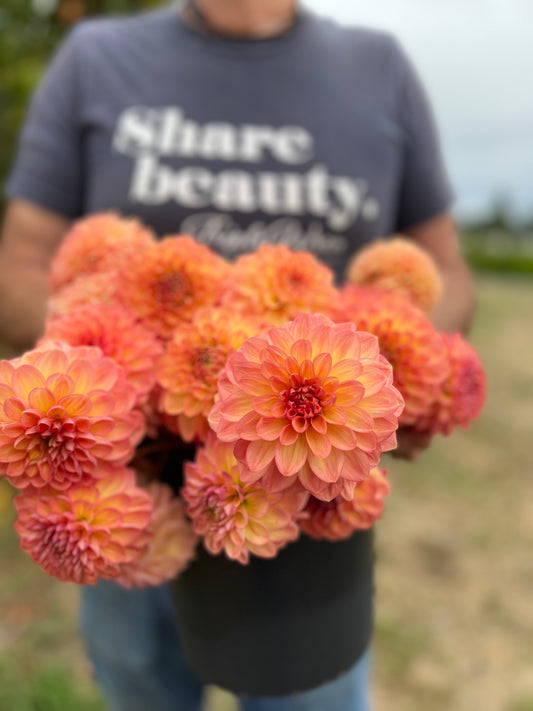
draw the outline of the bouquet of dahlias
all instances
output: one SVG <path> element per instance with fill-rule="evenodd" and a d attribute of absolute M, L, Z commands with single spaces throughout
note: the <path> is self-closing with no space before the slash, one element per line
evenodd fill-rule
<path fill-rule="evenodd" d="M 107 214 L 82 219 L 73 227 L 53 261 L 50 279 L 51 296 L 45 334 L 34 350 L 0 365 L 0 474 L 20 490 L 15 499 L 21 545 L 44 570 L 62 580 L 85 584 L 111 578 L 126 586 L 153 585 L 176 577 L 192 560 L 200 540 L 209 552 L 246 564 L 251 555 L 269 559 L 301 535 L 336 542 L 372 525 L 381 513 L 390 484 L 380 464 L 381 454 L 395 448 L 398 424 L 407 424 L 425 432 L 449 434 L 457 425 L 466 426 L 481 411 L 485 385 L 483 369 L 475 351 L 461 336 L 436 333 L 426 313 L 440 296 L 440 284 L 432 261 L 401 237 L 363 250 L 349 267 L 347 286 L 335 289 L 332 272 L 308 253 L 294 252 L 283 246 L 263 246 L 231 264 L 186 235 L 168 236 L 160 241 L 137 221 Z M 161 463 L 170 450 L 190 451 L 190 460 L 172 472 L 170 484 L 160 480 Z"/>

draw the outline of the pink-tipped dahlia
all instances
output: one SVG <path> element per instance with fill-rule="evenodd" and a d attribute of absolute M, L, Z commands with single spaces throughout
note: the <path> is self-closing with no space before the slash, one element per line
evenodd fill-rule
<path fill-rule="evenodd" d="M 378 339 L 349 323 L 335 324 L 325 316 L 304 314 L 284 326 L 270 328 L 259 336 L 248 340 L 232 355 L 219 379 L 218 398 L 209 416 L 210 423 L 220 439 L 235 443 L 235 454 L 242 463 L 241 479 L 250 483 L 268 475 L 271 487 L 275 478 L 297 478 L 310 493 L 323 500 L 330 500 L 340 494 L 351 499 L 356 483 L 365 479 L 379 460 L 381 453 L 397 446 L 395 432 L 403 405 L 402 397 L 393 384 L 392 367 L 380 353 Z"/>
<path fill-rule="evenodd" d="M 148 493 L 136 486 L 133 471 L 125 468 L 104 469 L 101 478 L 88 484 L 73 484 L 67 491 L 59 492 L 49 487 L 38 489 L 29 487 L 13 500 L 19 516 L 14 526 L 21 539 L 21 548 L 26 552 L 48 573 L 63 581 L 81 584 L 95 584 L 99 578 L 110 579 L 119 576 L 121 565 L 134 559 L 146 546 L 148 538 L 146 528 L 151 519 L 153 507 L 152 500 Z"/>
<path fill-rule="evenodd" d="M 419 419 L 416 424 L 417 430 L 434 434 L 438 433 L 449 435 L 458 425 L 466 429 L 472 420 L 477 418 L 485 402 L 486 388 L 486 378 L 482 363 L 474 347 L 469 343 L 458 333 L 453 334 L 443 333 L 441 338 L 445 348 L 450 366 L 449 375 L 443 383 L 438 398 L 427 416 Z"/>
<path fill-rule="evenodd" d="M 47 307 L 47 318 L 57 318 L 81 306 L 92 304 L 112 305 L 117 302 L 116 286 L 117 278 L 117 272 L 108 271 L 104 272 L 97 272 L 79 277 L 49 296 Z"/>
<path fill-rule="evenodd" d="M 218 376 L 225 366 L 227 358 L 234 351 L 249 337 L 258 333 L 264 324 L 257 318 L 244 316 L 234 309 L 207 307 L 195 313 L 192 323 L 183 325 L 177 330 L 156 367 L 157 380 L 162 389 L 159 404 L 168 428 L 179 433 L 185 441 L 204 440 L 208 429 L 207 416 L 214 402 Z"/>
<path fill-rule="evenodd" d="M 178 326 L 191 321 L 197 309 L 214 303 L 221 295 L 223 281 L 230 271 L 230 264 L 206 247 L 188 236 L 169 236 L 135 258 L 129 261 L 126 268 L 121 270 L 117 285 L 118 298 L 149 328 L 164 338 L 170 338 Z"/>
<path fill-rule="evenodd" d="M 142 415 L 133 409 L 135 402 L 135 391 L 127 381 L 122 368 L 95 347 L 73 347 L 60 343 L 50 343 L 28 352 L 18 359 L 0 362 L 0 474 L 6 476 L 14 486 L 21 488 L 31 485 L 38 487 L 49 485 L 56 489 L 65 489 L 88 476 L 99 476 L 101 467 L 107 462 L 116 465 L 125 464 L 131 457 L 143 433 Z"/>
<path fill-rule="evenodd" d="M 120 305 L 88 304 L 70 311 L 63 316 L 49 321 L 43 339 L 64 341 L 73 346 L 97 346 L 105 356 L 110 357 L 123 368 L 128 380 L 136 390 L 138 403 L 145 401 L 156 382 L 154 370 L 155 363 L 163 351 L 163 345 L 153 332 L 137 322 L 131 313 Z"/>
<path fill-rule="evenodd" d="M 145 531 L 149 534 L 149 541 L 141 553 L 130 562 L 122 564 L 117 582 L 126 587 L 136 586 L 141 587 L 157 585 L 170 581 L 186 568 L 194 557 L 199 538 L 194 532 L 191 523 L 187 518 L 184 501 L 173 494 L 171 487 L 160 482 L 152 482 L 146 487 L 153 503 L 153 516 Z"/>
<path fill-rule="evenodd" d="M 341 295 L 341 310 L 335 320 L 350 320 L 360 328 L 375 334 L 378 338 L 381 351 L 393 367 L 395 385 L 401 393 L 405 401 L 405 408 L 400 417 L 400 424 L 411 425 L 416 423 L 419 418 L 427 414 L 438 397 L 443 382 L 449 374 L 449 364 L 441 337 L 425 314 L 401 295 L 369 287 L 356 287 L 348 285 L 343 288 Z"/>
<path fill-rule="evenodd" d="M 196 461 L 185 463 L 185 484 L 182 494 L 187 503 L 187 511 L 193 522 L 194 530 L 203 537 L 204 544 L 209 553 L 218 554 L 223 550 L 229 558 L 244 564 L 248 563 L 250 554 L 265 558 L 274 557 L 280 548 L 299 537 L 299 529 L 296 521 L 309 496 L 297 483 L 281 491 L 273 492 L 266 490 L 258 483 L 245 483 L 241 477 L 242 468 L 235 458 L 232 443 L 221 442 L 211 432 L 205 446 L 197 450 Z"/>
<path fill-rule="evenodd" d="M 443 283 L 435 263 L 430 255 L 411 240 L 398 236 L 392 239 L 376 241 L 361 249 L 352 259 L 348 266 L 346 277 L 348 282 L 356 285 L 373 287 L 400 294 L 408 298 L 417 306 L 427 313 L 437 304 L 442 295 Z"/>
<path fill-rule="evenodd" d="M 115 271 L 117 263 L 123 263 L 153 242 L 156 236 L 137 220 L 124 218 L 112 213 L 95 214 L 77 221 L 63 241 L 51 264 L 50 277 L 50 287 L 52 292 L 56 292 L 63 287 L 81 276 L 99 272 Z"/>
<path fill-rule="evenodd" d="M 223 299 L 224 303 L 244 307 L 249 311 L 262 315 L 272 324 L 281 325 L 301 312 L 325 312 L 337 298 L 337 291 L 333 284 L 334 273 L 325 265 L 321 263 L 310 253 L 293 251 L 284 245 L 268 245 L 264 244 L 252 253 L 241 256 L 235 263 L 231 283 L 228 283 Z"/>
<path fill-rule="evenodd" d="M 353 499 L 349 501 L 340 496 L 328 502 L 319 500 L 311 496 L 304 511 L 309 516 L 300 520 L 300 527 L 302 531 L 311 537 L 319 540 L 338 541 L 349 537 L 357 530 L 364 530 L 372 527 L 381 514 L 384 506 L 384 498 L 389 492 L 390 486 L 386 476 L 386 471 L 376 467 L 372 469 L 369 476 L 355 487 Z"/>

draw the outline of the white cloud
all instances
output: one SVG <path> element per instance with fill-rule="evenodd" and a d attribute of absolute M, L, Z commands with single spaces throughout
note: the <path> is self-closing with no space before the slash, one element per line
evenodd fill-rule
<path fill-rule="evenodd" d="M 533 213 L 533 184 L 526 192 L 523 182 L 533 168 L 533 91 L 530 87 L 533 64 L 533 43 L 530 38 L 533 25 L 533 2 L 529 0 L 449 0 L 437 3 L 426 0 L 370 0 L 365 3 L 352 0 L 306 0 L 305 4 L 312 10 L 345 23 L 376 27 L 393 32 L 405 46 L 423 79 L 434 106 L 443 139 L 444 150 L 459 194 L 459 204 L 468 202 L 471 195 L 483 193 L 488 197 L 497 190 L 520 194 L 523 202 L 530 200 Z"/>

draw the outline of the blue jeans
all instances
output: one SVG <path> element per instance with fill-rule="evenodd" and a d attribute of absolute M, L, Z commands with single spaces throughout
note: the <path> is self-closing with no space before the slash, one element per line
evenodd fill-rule
<path fill-rule="evenodd" d="M 94 667 L 96 679 L 103 691 L 112 711 L 201 711 L 202 705 L 203 685 L 185 663 L 176 628 L 172 601 L 167 586 L 127 590 L 111 582 L 103 581 L 94 586 L 82 588 L 81 627 L 88 655 Z M 240 699 L 243 711 L 369 711 L 368 691 L 369 655 L 368 650 L 351 670 L 337 679 L 314 689 L 289 696 Z"/>

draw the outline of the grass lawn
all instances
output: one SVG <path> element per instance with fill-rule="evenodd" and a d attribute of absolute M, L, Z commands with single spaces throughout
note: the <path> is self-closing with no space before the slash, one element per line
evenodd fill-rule
<path fill-rule="evenodd" d="M 456 432 L 449 438 L 439 438 L 415 465 L 386 458 L 393 489 L 377 530 L 376 623 L 373 690 L 376 711 L 533 711 L 533 465 L 529 437 L 533 435 L 533 329 L 531 325 L 533 278 L 492 275 L 478 275 L 479 308 L 471 339 L 485 362 L 489 385 L 488 402 L 482 417 L 465 432 Z M 13 530 L 12 489 L 0 482 L 0 553 L 3 561 L 0 582 L 0 711 L 103 711 L 103 705 L 93 684 L 76 632 L 77 590 L 47 577 L 19 549 Z M 211 690 L 208 711 L 232 711 L 236 708 L 230 696 Z"/>

